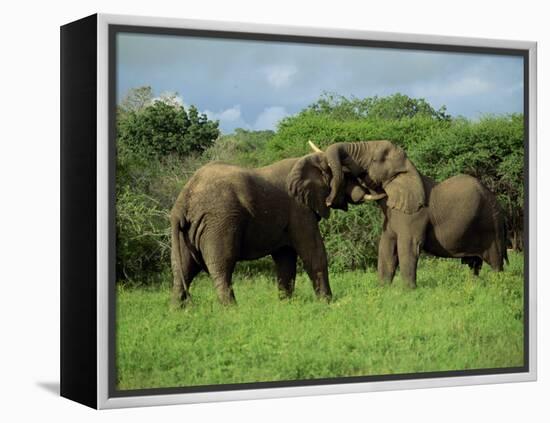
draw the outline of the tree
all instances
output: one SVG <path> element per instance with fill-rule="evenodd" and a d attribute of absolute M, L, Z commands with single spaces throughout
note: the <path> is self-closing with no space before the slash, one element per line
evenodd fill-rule
<path fill-rule="evenodd" d="M 422 172 L 440 181 L 460 173 L 468 174 L 475 177 L 497 195 L 500 204 L 505 211 L 512 249 L 523 250 L 524 165 L 524 130 L 522 113 L 502 116 L 485 116 L 477 122 L 464 119 L 455 119 L 449 127 L 442 131 L 434 132 L 415 148 L 407 151 L 408 155 Z"/>
<path fill-rule="evenodd" d="M 189 151 L 202 152 L 213 144 L 214 140 L 219 136 L 218 121 L 209 121 L 205 114 L 200 114 L 197 108 L 193 105 L 189 107 L 187 115 L 188 126 L 183 137 L 183 143 Z"/>
<path fill-rule="evenodd" d="M 210 121 L 205 114 L 201 114 L 195 106 L 190 106 L 187 112 L 184 107 L 177 99 L 177 94 L 167 95 L 156 100 L 152 98 L 150 87 L 142 87 L 131 92 L 121 104 L 117 120 L 117 146 L 119 150 L 124 150 L 147 157 L 174 154 L 182 156 L 195 152 L 201 152 L 213 144 L 214 140 L 219 136 L 218 121 Z"/>
<path fill-rule="evenodd" d="M 323 93 L 323 95 L 314 103 L 307 108 L 305 112 L 312 112 L 317 114 L 326 115 L 338 119 L 357 119 L 372 118 L 396 120 L 418 116 L 422 116 L 437 120 L 450 121 L 451 116 L 446 113 L 445 105 L 438 109 L 433 108 L 425 99 L 421 98 L 415 99 L 399 93 L 385 97 L 374 96 L 361 99 L 354 97 L 348 98 L 341 95 L 330 93 Z"/>
<path fill-rule="evenodd" d="M 452 117 L 446 113 L 446 107 L 444 106 L 436 110 L 423 98 L 414 99 L 399 93 L 385 97 L 373 97 L 368 100 L 368 116 L 384 119 L 396 119 L 411 118 L 418 115 L 432 118 L 438 120 L 442 120 L 449 121 Z"/>
<path fill-rule="evenodd" d="M 130 112 L 138 112 L 144 109 L 148 105 L 152 102 L 153 98 L 153 92 L 151 86 L 144 86 L 129 90 L 126 96 L 123 98 L 118 107 L 119 112 L 125 113 Z"/>

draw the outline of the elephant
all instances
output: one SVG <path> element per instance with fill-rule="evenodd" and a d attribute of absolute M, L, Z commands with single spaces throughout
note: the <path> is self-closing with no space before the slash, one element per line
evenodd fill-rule
<path fill-rule="evenodd" d="M 275 264 L 278 285 L 281 297 L 289 297 L 293 294 L 297 256 L 301 259 L 318 297 L 330 300 L 332 294 L 329 284 L 326 253 L 319 229 L 318 220 L 329 217 L 330 210 L 325 201 L 330 191 L 330 171 L 324 154 L 315 153 L 299 158 L 285 159 L 265 167 L 249 169 L 213 161 L 197 170 L 178 195 L 170 214 L 171 228 L 171 257 L 173 277 L 173 303 L 182 306 L 190 296 L 189 291 L 192 280 L 202 270 L 209 273 L 214 282 L 220 302 L 224 304 L 236 303 L 232 286 L 232 275 L 237 261 L 252 260 L 271 255 Z M 346 196 L 351 194 L 357 183 L 352 177 L 342 183 L 347 187 L 341 199 L 332 203 L 331 208 L 347 210 Z"/>
<path fill-rule="evenodd" d="M 342 185 L 350 171 L 360 182 L 360 186 L 355 187 L 349 202 L 361 202 L 371 199 L 376 200 L 382 211 L 384 219 L 378 250 L 378 277 L 382 283 L 392 283 L 398 265 L 405 283 L 412 288 L 416 287 L 416 274 L 419 256 L 422 250 L 437 257 L 459 258 L 478 275 L 483 263 L 488 263 L 494 271 L 502 271 L 504 262 L 508 262 L 506 246 L 507 234 L 504 214 L 494 194 L 474 177 L 462 174 L 447 179 L 439 183 L 419 172 L 403 150 L 390 141 L 343 142 L 330 145 L 325 152 L 332 175 L 330 193 L 326 200 L 327 207 L 340 201 L 344 191 Z M 311 147 L 321 155 L 321 150 L 311 143 Z M 385 193 L 384 198 L 377 198 L 375 193 Z"/>

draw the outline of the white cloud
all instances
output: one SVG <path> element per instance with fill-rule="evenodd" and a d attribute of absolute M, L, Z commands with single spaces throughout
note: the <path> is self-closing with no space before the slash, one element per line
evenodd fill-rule
<path fill-rule="evenodd" d="M 254 130 L 272 130 L 276 129 L 276 125 L 280 120 L 289 115 L 285 108 L 280 106 L 272 106 L 264 109 L 258 116 L 253 126 Z"/>
<path fill-rule="evenodd" d="M 251 130 L 275 130 L 278 122 L 289 114 L 285 108 L 280 106 L 273 106 L 264 108 L 259 114 L 253 124 L 248 123 L 244 118 L 242 114 L 240 105 L 236 105 L 218 112 L 213 112 L 209 110 L 205 110 L 204 113 L 212 120 L 219 120 L 220 124 L 220 127 L 224 133 L 230 133 L 236 128 L 241 128 Z"/>
<path fill-rule="evenodd" d="M 208 110 L 204 110 L 203 113 L 207 115 L 210 120 L 219 120 L 219 126 L 223 133 L 231 133 L 235 128 L 252 129 L 250 125 L 244 120 L 241 110 L 241 105 L 239 104 L 233 106 L 226 109 L 222 109 L 221 111 L 215 112 Z"/>
<path fill-rule="evenodd" d="M 265 68 L 264 71 L 268 83 L 276 88 L 278 88 L 289 85 L 292 79 L 297 72 L 297 68 L 293 65 L 273 65 Z"/>
<path fill-rule="evenodd" d="M 226 122 L 233 122 L 238 121 L 241 117 L 241 110 L 240 105 L 235 105 L 235 106 L 228 108 L 218 112 L 213 112 L 209 110 L 205 110 L 204 112 L 208 117 L 209 119 L 214 120 L 218 120 L 223 123 Z"/>

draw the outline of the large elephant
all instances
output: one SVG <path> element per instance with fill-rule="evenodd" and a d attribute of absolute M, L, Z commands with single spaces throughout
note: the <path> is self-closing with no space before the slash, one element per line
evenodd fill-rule
<path fill-rule="evenodd" d="M 331 191 L 327 199 L 327 206 L 340 202 L 344 191 L 342 186 L 348 171 L 361 181 L 362 189 L 355 188 L 355 198 L 351 201 L 360 201 L 364 193 L 384 193 L 388 196 L 378 200 L 384 216 L 383 229 L 379 243 L 378 258 L 378 274 L 381 281 L 391 282 L 399 264 L 402 279 L 412 287 L 416 287 L 416 272 L 420 250 L 436 256 L 460 258 L 478 274 L 484 260 L 496 271 L 501 271 L 507 258 L 506 245 L 506 229 L 504 216 L 495 196 L 475 178 L 467 175 L 459 175 L 438 183 L 419 173 L 402 149 L 389 141 L 368 141 L 366 142 L 338 143 L 330 145 L 326 150 L 327 161 L 332 172 Z M 310 144 L 318 152 L 322 151 Z"/>
<path fill-rule="evenodd" d="M 231 278 L 237 261 L 258 259 L 270 254 L 275 262 L 278 284 L 282 296 L 289 296 L 293 293 L 297 256 L 300 257 L 311 280 L 317 296 L 330 299 L 331 293 L 328 277 L 326 252 L 317 221 L 328 217 L 330 211 L 325 201 L 330 191 L 330 171 L 324 154 L 311 154 L 300 158 L 286 159 L 265 167 L 254 169 L 247 169 L 218 162 L 207 164 L 196 172 L 181 191 L 171 212 L 173 289 L 173 299 L 181 305 L 189 296 L 189 288 L 194 277 L 202 270 L 207 271 L 214 280 L 220 302 L 225 303 L 235 302 Z M 346 193 L 330 205 L 333 208 L 347 209 Z M 342 182 L 350 194 L 356 183 L 353 178 Z"/>

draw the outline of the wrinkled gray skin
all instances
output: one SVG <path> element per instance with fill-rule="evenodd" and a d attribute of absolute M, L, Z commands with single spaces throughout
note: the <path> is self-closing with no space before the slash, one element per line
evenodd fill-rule
<path fill-rule="evenodd" d="M 421 250 L 436 256 L 460 258 L 478 275 L 484 260 L 496 271 L 503 270 L 503 260 L 507 261 L 506 244 L 506 227 L 503 213 L 494 195 L 476 179 L 467 175 L 459 175 L 438 183 L 420 174 L 401 148 L 388 141 L 367 141 L 369 142 L 339 143 L 329 146 L 326 151 L 327 160 L 332 172 L 331 191 L 327 201 L 327 205 L 341 201 L 342 191 L 341 184 L 345 182 L 346 168 L 362 180 L 368 189 L 377 193 L 385 192 L 388 196 L 378 201 L 384 215 L 383 230 L 379 244 L 378 257 L 378 272 L 381 282 L 391 282 L 399 264 L 402 278 L 411 287 L 415 287 L 418 258 Z M 356 188 L 352 200 L 358 200 L 364 192 Z"/>
<path fill-rule="evenodd" d="M 181 191 L 171 212 L 173 288 L 173 302 L 181 305 L 189 296 L 189 288 L 194 277 L 202 270 L 207 271 L 214 281 L 219 299 L 224 304 L 236 302 L 232 287 L 232 274 L 237 261 L 252 260 L 271 255 L 275 263 L 279 289 L 282 297 L 288 297 L 293 293 L 296 270 L 296 259 L 300 257 L 311 280 L 317 296 L 330 299 L 331 293 L 328 277 L 326 252 L 317 221 L 328 217 L 330 211 L 325 201 L 330 191 L 330 171 L 324 154 L 311 154 L 302 158 L 287 159 L 259 169 L 247 169 L 218 162 L 208 164 L 198 170 Z M 344 191 L 339 199 L 332 203 L 331 208 L 347 209 L 345 190 L 351 192 L 354 182 L 342 180 Z"/>

